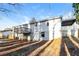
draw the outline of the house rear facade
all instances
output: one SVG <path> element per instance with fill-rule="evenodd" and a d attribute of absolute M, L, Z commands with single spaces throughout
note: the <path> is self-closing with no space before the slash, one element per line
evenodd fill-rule
<path fill-rule="evenodd" d="M 61 37 L 67 37 L 69 35 L 73 36 L 77 38 L 79 37 L 79 33 L 78 35 L 79 31 L 78 26 L 76 23 L 75 19 L 71 19 L 65 20 L 63 21 L 61 17 L 56 17 L 54 18 L 44 19 L 44 20 L 32 22 L 27 24 L 23 24 L 18 26 L 13 27 L 11 32 L 10 33 L 9 38 L 13 37 L 11 38 L 15 39 L 24 40 L 32 41 L 31 40 L 33 41 L 46 40 L 61 39 L 63 38 Z M 0 35 L 1 36 L 2 36 L 1 32 Z"/>
<path fill-rule="evenodd" d="M 26 24 L 28 25 L 24 27 L 23 25 L 19 26 L 17 30 L 13 30 L 16 31 L 13 33 L 19 34 L 16 36 L 20 38 L 18 39 L 23 39 L 36 41 L 41 40 L 50 40 L 57 39 L 61 38 L 62 34 L 61 36 L 61 21 L 62 21 L 61 17 L 54 17 L 56 18 L 47 19 L 39 21 L 37 21 L 32 23 Z"/>

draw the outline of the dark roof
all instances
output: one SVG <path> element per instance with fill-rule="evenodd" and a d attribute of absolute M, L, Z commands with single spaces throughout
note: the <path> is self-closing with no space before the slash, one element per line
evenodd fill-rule
<path fill-rule="evenodd" d="M 40 22 L 40 23 L 45 22 L 51 20 L 58 19 L 62 17 L 53 17 L 55 18 L 45 19 L 38 21 L 31 23 L 29 24 L 34 24 Z"/>
<path fill-rule="evenodd" d="M 39 22 L 32 22 L 34 23 L 30 23 L 30 24 L 34 24 Z"/>
<path fill-rule="evenodd" d="M 1 32 L 2 32 L 13 31 L 11 30 L 4 30 L 0 31 Z"/>
<path fill-rule="evenodd" d="M 53 18 L 52 18 L 41 20 L 38 22 L 43 22 L 51 20 L 53 20 L 61 18 L 62 17 L 55 17 Z"/>
<path fill-rule="evenodd" d="M 38 22 L 44 22 L 49 20 L 47 19 L 43 19 L 45 20 L 41 20 Z"/>
<path fill-rule="evenodd" d="M 75 19 L 71 19 L 73 20 L 68 20 L 62 21 L 62 26 L 70 26 L 77 20 Z"/>

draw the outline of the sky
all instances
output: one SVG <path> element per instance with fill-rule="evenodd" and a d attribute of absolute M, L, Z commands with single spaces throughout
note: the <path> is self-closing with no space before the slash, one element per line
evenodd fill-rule
<path fill-rule="evenodd" d="M 68 17 L 72 18 L 73 12 L 73 8 L 71 3 L 28 3 L 24 4 L 20 3 L 15 5 L 15 4 L 0 3 L 0 10 L 3 10 L 1 8 L 5 9 L 7 11 L 3 12 L 0 11 L 0 30 L 5 29 L 3 28 L 8 28 L 14 26 L 22 24 L 27 23 L 34 17 L 37 19 L 35 20 L 42 20 L 47 18 L 59 16 L 63 16 L 64 20 L 66 18 L 70 18 Z"/>

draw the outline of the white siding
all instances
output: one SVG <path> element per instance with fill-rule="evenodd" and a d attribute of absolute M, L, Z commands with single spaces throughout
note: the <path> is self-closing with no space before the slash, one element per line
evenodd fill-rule
<path fill-rule="evenodd" d="M 18 34 L 19 40 L 23 40 L 24 39 L 23 34 Z"/>
<path fill-rule="evenodd" d="M 27 40 L 29 41 L 33 38 L 31 38 L 31 34 L 27 36 Z M 28 23 L 28 28 L 31 29 L 31 25 L 29 24 Z"/>
<path fill-rule="evenodd" d="M 75 30 L 74 35 L 74 36 L 78 38 L 78 24 L 76 24 L 76 21 L 73 25 L 73 29 Z"/>
<path fill-rule="evenodd" d="M 31 39 L 34 40 L 39 40 L 39 33 L 38 24 L 37 22 L 37 26 L 34 24 L 36 23 L 32 24 L 31 23 L 30 27 L 32 31 L 30 32 L 32 32 L 31 35 Z"/>
<path fill-rule="evenodd" d="M 58 19 L 50 20 L 49 23 L 49 40 L 52 40 L 53 38 L 53 32 L 54 34 L 54 39 L 59 38 L 61 38 L 61 19 L 60 18 Z M 53 28 L 54 28 L 54 29 L 53 30 Z"/>
<path fill-rule="evenodd" d="M 40 40 L 49 40 L 49 26 L 47 26 L 47 22 L 49 21 L 44 21 L 46 22 L 41 22 L 40 25 Z M 41 32 L 44 32 L 45 34 L 45 36 L 43 37 L 41 36 Z"/>
<path fill-rule="evenodd" d="M 78 30 L 76 22 L 70 26 L 62 26 L 62 36 L 64 36 L 71 35 L 77 37 L 78 37 Z M 65 32 L 66 31 L 68 32 Z M 66 34 L 67 34 L 68 35 L 66 35 Z"/>

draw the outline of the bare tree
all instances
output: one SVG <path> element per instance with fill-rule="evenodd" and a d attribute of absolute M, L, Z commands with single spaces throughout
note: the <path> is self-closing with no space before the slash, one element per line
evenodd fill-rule
<path fill-rule="evenodd" d="M 36 22 L 36 18 L 35 20 L 34 16 L 30 22 L 31 23 L 35 23 Z"/>

